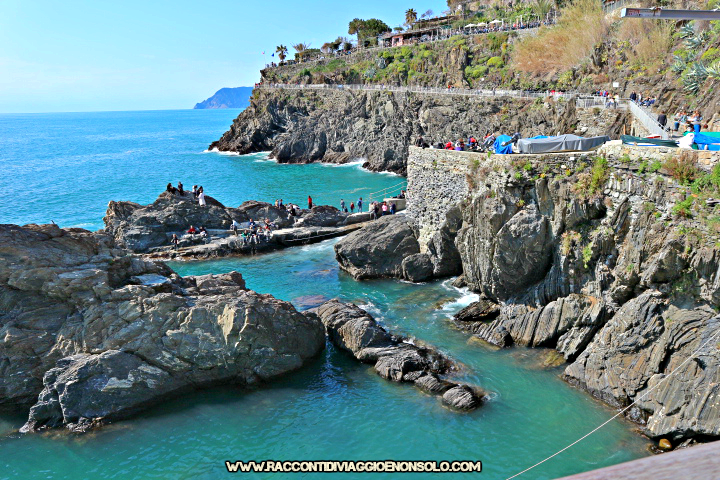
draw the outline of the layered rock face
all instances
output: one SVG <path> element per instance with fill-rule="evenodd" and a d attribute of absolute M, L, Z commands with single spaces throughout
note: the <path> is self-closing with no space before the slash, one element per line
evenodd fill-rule
<path fill-rule="evenodd" d="M 297 369 L 324 347 L 324 332 L 321 322 L 298 313 L 290 304 L 247 290 L 240 273 L 180 278 L 165 265 L 141 260 L 118 248 L 111 237 L 78 229 L 63 230 L 54 225 L 0 226 L 0 404 L 33 404 L 24 430 L 62 426 L 77 430 L 127 416 L 173 392 L 223 382 L 250 384 Z"/>
<path fill-rule="evenodd" d="M 254 93 L 250 107 L 241 113 L 221 139 L 211 144 L 209 148 L 244 154 L 272 150 L 271 156 L 281 162 L 302 163 L 318 161 L 341 163 L 360 158 L 367 160 L 366 167 L 372 170 L 405 173 L 409 146 L 421 135 L 429 142 L 444 142 L 484 135 L 487 131 L 520 132 L 526 137 L 550 133 L 573 133 L 579 123 L 573 102 L 537 104 L 533 101 L 504 98 L 491 99 L 484 97 L 440 95 L 379 91 L 260 89 Z M 617 134 L 623 122 L 618 119 L 624 115 L 620 112 L 614 123 L 597 122 L 588 126 L 586 134 Z"/>
<path fill-rule="evenodd" d="M 662 171 L 643 175 L 633 166 L 610 156 L 608 166 L 589 169 L 596 160 L 588 155 L 567 155 L 534 159 L 517 156 L 464 163 L 465 169 L 439 158 L 436 165 L 454 179 L 466 178 L 465 193 L 438 213 L 459 209 L 463 222 L 446 254 L 459 253 L 465 283 L 483 298 L 456 316 L 456 323 L 465 330 L 503 348 L 512 345 L 556 348 L 569 363 L 564 378 L 613 406 L 622 407 L 638 402 L 628 413 L 652 438 L 720 437 L 720 349 L 720 317 L 715 314 L 720 306 L 720 255 L 705 222 L 674 216 L 673 208 L 687 193 Z M 420 226 L 427 217 L 435 228 L 420 235 L 420 243 L 428 252 L 436 235 L 444 230 L 442 216 L 410 205 L 407 211 Z M 417 190 L 418 182 L 428 186 L 428 178 L 409 178 L 408 198 L 424 194 L 422 202 L 433 203 L 431 188 Z M 425 165 L 427 152 L 418 150 L 418 163 Z M 410 171 L 425 172 L 413 164 L 415 156 L 410 157 Z M 593 188 L 589 180 L 593 176 L 600 179 Z M 459 155 L 458 163 L 468 156 Z"/>
<path fill-rule="evenodd" d="M 325 326 L 330 340 L 335 346 L 350 353 L 357 359 L 365 363 L 373 364 L 377 373 L 384 378 L 396 382 L 410 382 L 420 389 L 428 393 L 441 396 L 443 404 L 457 410 L 465 411 L 472 410 L 480 406 L 482 401 L 482 393 L 467 385 L 456 383 L 440 377 L 459 369 L 455 363 L 432 348 L 418 346 L 402 338 L 390 334 L 384 329 L 365 311 L 355 305 L 342 303 L 335 298 L 306 313 L 310 316 L 318 316 Z"/>

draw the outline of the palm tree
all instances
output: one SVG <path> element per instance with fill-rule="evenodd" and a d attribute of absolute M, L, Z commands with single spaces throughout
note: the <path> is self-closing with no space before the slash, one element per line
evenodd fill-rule
<path fill-rule="evenodd" d="M 280 63 L 283 63 L 287 55 L 288 51 L 287 47 L 283 45 L 280 45 L 276 47 L 276 53 L 277 53 L 280 60 Z"/>
<path fill-rule="evenodd" d="M 417 21 L 417 11 L 411 8 L 405 12 L 405 15 L 406 25 L 410 26 Z"/>
<path fill-rule="evenodd" d="M 295 45 L 293 45 L 293 47 L 297 53 L 296 55 L 297 59 L 302 59 L 306 54 L 307 50 L 311 49 L 310 48 L 310 44 L 306 43 L 299 43 Z"/>
<path fill-rule="evenodd" d="M 531 7 L 533 12 L 541 18 L 545 18 L 548 13 L 553 9 L 555 1 L 551 0 L 535 0 L 534 4 Z"/>

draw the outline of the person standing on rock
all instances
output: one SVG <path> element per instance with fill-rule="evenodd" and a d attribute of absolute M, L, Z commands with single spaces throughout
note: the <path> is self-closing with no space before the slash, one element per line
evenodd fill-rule
<path fill-rule="evenodd" d="M 193 184 L 192 193 L 195 198 L 197 198 L 198 194 L 198 186 Z"/>
<path fill-rule="evenodd" d="M 354 213 L 355 206 L 354 202 L 351 202 L 350 207 L 350 213 Z"/>
<path fill-rule="evenodd" d="M 308 209 L 312 209 L 313 205 L 313 201 L 311 196 L 308 196 Z"/>
<path fill-rule="evenodd" d="M 206 206 L 206 201 L 204 192 L 202 189 L 202 187 L 201 186 L 199 191 L 198 198 L 198 202 L 200 206 Z"/>
<path fill-rule="evenodd" d="M 183 184 L 180 182 L 178 182 L 177 188 L 178 192 L 180 195 L 184 195 L 184 191 Z"/>
<path fill-rule="evenodd" d="M 176 251 L 179 247 L 179 236 L 178 238 L 177 234 L 173 234 L 171 240 L 171 244 L 173 244 Z"/>
<path fill-rule="evenodd" d="M 344 199 L 341 199 L 340 204 L 340 209 L 343 213 L 345 210 L 345 203 Z"/>
<path fill-rule="evenodd" d="M 172 194 L 175 194 L 176 192 L 176 190 L 174 186 L 170 183 L 167 184 L 166 190 Z"/>
<path fill-rule="evenodd" d="M 363 200 L 361 196 L 358 200 L 357 204 L 357 208 L 359 213 L 363 211 L 362 210 Z"/>
<path fill-rule="evenodd" d="M 392 202 L 389 207 L 389 213 L 393 215 L 396 213 L 396 204 L 393 202 Z"/>

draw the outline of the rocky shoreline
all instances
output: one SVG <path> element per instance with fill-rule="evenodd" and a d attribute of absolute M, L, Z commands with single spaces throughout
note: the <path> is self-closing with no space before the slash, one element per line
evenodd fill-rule
<path fill-rule="evenodd" d="M 621 111 L 605 119 L 576 110 L 574 99 L 567 102 L 539 102 L 523 99 L 468 96 L 455 98 L 440 94 L 419 94 L 383 91 L 256 89 L 251 99 L 251 105 L 237 117 L 230 128 L 221 138 L 210 145 L 209 149 L 243 154 L 271 151 L 270 157 L 282 163 L 307 163 L 314 162 L 345 163 L 358 159 L 365 159 L 364 167 L 373 171 L 389 171 L 406 175 L 409 148 L 419 136 L 436 143 L 483 135 L 487 132 L 521 132 L 526 138 L 551 132 L 617 136 L 625 123 L 626 117 Z"/>
<path fill-rule="evenodd" d="M 720 262 L 714 238 L 702 222 L 674 214 L 676 205 L 687 197 L 686 191 L 664 169 L 645 175 L 617 152 L 607 151 L 604 157 L 586 155 L 530 156 L 491 156 L 410 148 L 408 210 L 406 219 L 383 219 L 339 241 L 335 252 L 341 267 L 358 279 L 393 277 L 412 280 L 405 267 L 408 262 L 424 264 L 422 278 L 441 277 L 436 266 L 446 266 L 461 276 L 456 282 L 480 294 L 482 299 L 454 317 L 459 329 L 499 347 L 517 346 L 555 348 L 567 363 L 563 379 L 615 408 L 631 407 L 626 414 L 649 438 L 670 440 L 673 444 L 720 438 L 720 314 Z M 589 181 L 593 175 L 601 180 L 594 187 Z M 450 195 L 445 186 L 452 186 L 458 193 Z"/>
<path fill-rule="evenodd" d="M 370 213 L 345 214 L 333 206 L 316 205 L 311 209 L 296 209 L 293 215 L 286 208 L 259 201 L 246 201 L 237 208 L 227 207 L 213 198 L 206 195 L 207 206 L 201 206 L 191 193 L 178 194 L 165 191 L 160 194 L 155 202 L 145 206 L 132 202 L 110 201 L 104 220 L 106 233 L 112 236 L 118 245 L 150 259 L 165 260 L 207 259 L 231 255 L 243 255 L 269 251 L 318 242 L 353 232 L 370 220 Z M 242 230 L 250 231 L 250 222 L 254 221 L 261 228 L 267 219 L 273 226 L 271 236 L 259 235 L 255 238 L 242 239 Z M 187 234 L 190 225 L 198 229 L 202 226 L 207 229 L 208 236 L 204 237 L 199 234 Z M 229 229 L 233 222 L 240 225 L 238 234 Z M 173 235 L 177 235 L 179 239 L 177 247 L 171 244 Z"/>
<path fill-rule="evenodd" d="M 430 347 L 421 347 L 385 331 L 367 313 L 353 305 L 332 301 L 302 314 L 289 303 L 247 289 L 241 273 L 180 277 L 163 263 L 146 259 L 123 248 L 110 233 L 60 228 L 54 225 L 0 226 L 0 406 L 26 406 L 30 409 L 22 433 L 60 427 L 78 433 L 135 415 L 146 408 L 185 391 L 221 384 L 247 386 L 264 382 L 299 369 L 324 348 L 326 333 L 337 347 L 350 350 L 360 361 L 374 363 L 379 376 L 398 382 L 412 382 L 424 391 L 441 396 L 445 406 L 464 412 L 478 407 L 483 399 L 480 390 L 443 379 L 458 368 L 454 362 Z"/>

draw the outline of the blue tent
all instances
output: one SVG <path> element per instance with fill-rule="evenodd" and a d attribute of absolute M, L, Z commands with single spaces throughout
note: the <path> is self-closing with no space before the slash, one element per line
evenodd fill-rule
<path fill-rule="evenodd" d="M 698 150 L 720 151 L 720 137 L 717 132 L 702 132 L 700 133 L 696 133 L 694 139 L 694 143 L 698 145 Z"/>
<path fill-rule="evenodd" d="M 512 137 L 505 135 L 501 135 L 496 138 L 493 146 L 496 154 L 512 154 L 512 144 L 508 142 L 512 141 Z M 509 143 L 505 146 L 502 146 L 503 143 Z"/>

